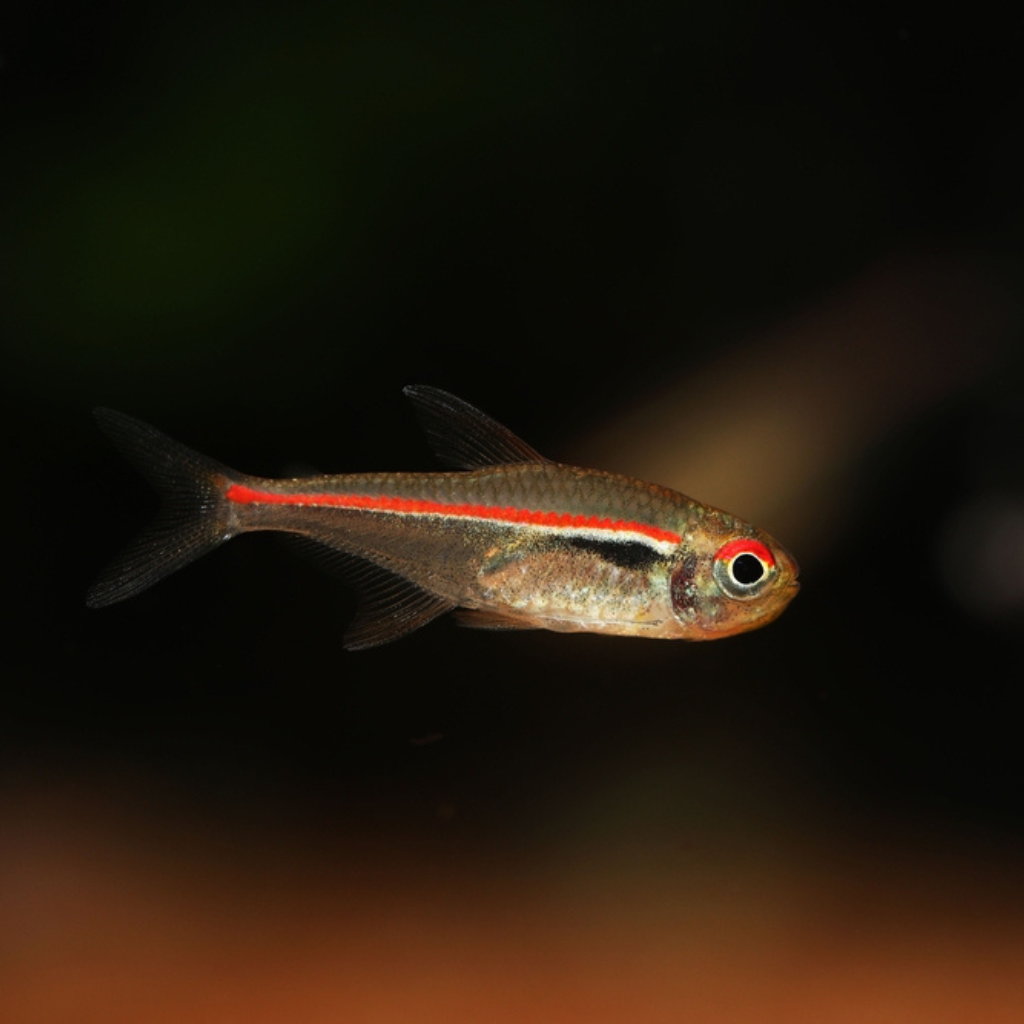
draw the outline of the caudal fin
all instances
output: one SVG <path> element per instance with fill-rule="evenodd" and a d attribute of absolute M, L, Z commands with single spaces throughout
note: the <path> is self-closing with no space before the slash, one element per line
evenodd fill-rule
<path fill-rule="evenodd" d="M 160 493 L 162 504 L 157 518 L 123 550 L 117 559 L 105 569 L 87 593 L 86 603 L 89 607 L 100 608 L 134 596 L 232 537 L 229 506 L 224 493 L 237 474 L 226 467 L 173 440 L 149 425 L 128 415 L 107 409 L 97 409 L 94 414 L 99 425 L 118 449 Z"/>

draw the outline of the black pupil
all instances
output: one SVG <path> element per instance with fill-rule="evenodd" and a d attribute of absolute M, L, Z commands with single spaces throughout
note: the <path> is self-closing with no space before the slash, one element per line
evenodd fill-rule
<path fill-rule="evenodd" d="M 747 586 L 757 583 L 763 578 L 765 571 L 763 564 L 757 557 L 746 552 L 736 557 L 732 564 L 732 574 L 737 583 Z"/>

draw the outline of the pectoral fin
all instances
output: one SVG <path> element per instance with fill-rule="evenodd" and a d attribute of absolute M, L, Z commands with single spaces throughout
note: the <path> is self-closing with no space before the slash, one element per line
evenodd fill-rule
<path fill-rule="evenodd" d="M 455 619 L 459 625 L 471 628 L 494 630 L 524 630 L 538 628 L 535 624 L 526 622 L 519 618 L 498 612 L 482 609 L 458 609 L 455 614 Z"/>

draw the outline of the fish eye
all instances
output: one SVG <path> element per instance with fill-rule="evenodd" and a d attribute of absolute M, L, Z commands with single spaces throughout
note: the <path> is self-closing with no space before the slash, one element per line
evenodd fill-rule
<path fill-rule="evenodd" d="M 770 550 L 762 543 L 751 538 L 744 538 L 728 542 L 716 553 L 713 564 L 713 575 L 720 588 L 730 597 L 742 600 L 757 597 L 775 572 L 775 560 Z"/>
<path fill-rule="evenodd" d="M 730 568 L 733 579 L 740 584 L 746 586 L 753 585 L 760 581 L 766 573 L 767 569 L 764 563 L 751 553 L 742 553 L 733 560 Z"/>

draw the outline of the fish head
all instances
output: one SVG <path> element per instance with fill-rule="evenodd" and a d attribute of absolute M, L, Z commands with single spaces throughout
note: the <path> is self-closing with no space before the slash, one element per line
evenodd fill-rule
<path fill-rule="evenodd" d="M 798 566 L 794 558 L 773 538 L 752 526 L 736 524 L 738 528 L 705 534 L 698 543 L 686 546 L 671 574 L 670 589 L 673 612 L 685 638 L 695 640 L 723 638 L 767 625 L 779 616 L 799 590 Z"/>

